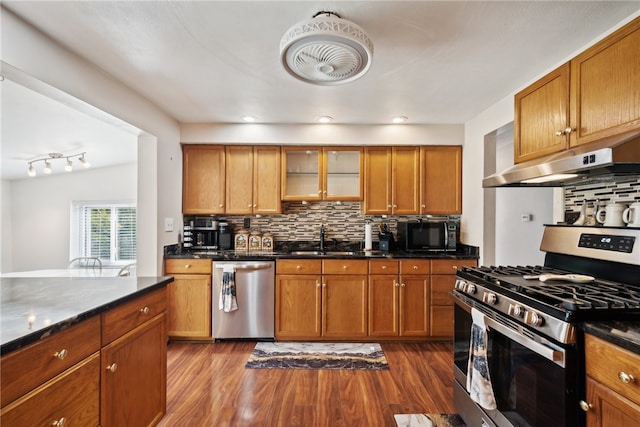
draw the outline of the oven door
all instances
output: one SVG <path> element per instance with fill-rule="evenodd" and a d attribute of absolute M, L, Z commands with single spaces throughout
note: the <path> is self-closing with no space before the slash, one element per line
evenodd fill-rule
<path fill-rule="evenodd" d="M 497 426 L 565 427 L 578 425 L 578 410 L 576 402 L 575 350 L 571 348 L 564 348 L 554 344 L 476 301 L 454 292 L 455 309 L 454 362 L 455 379 L 460 387 L 466 389 L 466 378 L 472 322 L 470 310 L 472 305 L 481 310 L 485 315 L 485 322 L 487 326 L 487 357 L 490 378 L 498 410 L 485 410 L 474 402 L 475 410 L 479 410 Z M 468 424 L 475 420 L 465 420 Z M 467 393 L 466 398 L 471 401 Z"/>

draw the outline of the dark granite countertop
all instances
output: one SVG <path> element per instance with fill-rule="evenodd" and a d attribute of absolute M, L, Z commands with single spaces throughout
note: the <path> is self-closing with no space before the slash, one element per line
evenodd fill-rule
<path fill-rule="evenodd" d="M 39 277 L 35 278 L 0 278 L 0 354 L 6 354 L 33 342 L 51 335 L 72 325 L 167 284 L 172 281 L 173 277 L 129 277 L 107 278 Z"/>
<path fill-rule="evenodd" d="M 583 330 L 586 332 L 618 346 L 640 355 L 640 321 L 605 321 L 601 322 L 587 322 L 582 325 Z"/>
<path fill-rule="evenodd" d="M 273 260 L 281 258 L 337 259 L 396 259 L 405 258 L 428 259 L 479 259 L 479 251 L 477 247 L 459 244 L 457 252 L 409 252 L 397 251 L 383 252 L 375 250 L 371 251 L 364 251 L 358 248 L 342 245 L 322 251 L 316 246 L 302 243 L 293 242 L 279 246 L 275 252 L 252 252 L 228 250 L 224 251 L 203 251 L 183 252 L 175 245 L 165 248 L 165 258 L 227 260 Z M 294 253 L 302 251 L 307 253 Z"/>

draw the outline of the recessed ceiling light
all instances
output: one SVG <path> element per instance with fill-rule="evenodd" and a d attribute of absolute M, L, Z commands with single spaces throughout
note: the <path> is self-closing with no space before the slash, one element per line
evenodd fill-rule
<path fill-rule="evenodd" d="M 329 123 L 333 121 L 333 117 L 329 116 L 321 116 L 316 120 L 320 123 Z"/>
<path fill-rule="evenodd" d="M 392 120 L 393 123 L 398 124 L 406 122 L 408 119 L 408 117 L 404 116 L 395 116 L 397 117 L 393 117 Z"/>
<path fill-rule="evenodd" d="M 252 123 L 256 121 L 256 118 L 254 116 L 246 115 L 242 117 L 243 122 Z"/>

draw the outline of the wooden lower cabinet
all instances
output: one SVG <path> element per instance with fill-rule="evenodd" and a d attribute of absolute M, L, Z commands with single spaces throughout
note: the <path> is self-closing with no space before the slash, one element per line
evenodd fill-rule
<path fill-rule="evenodd" d="M 321 275 L 276 275 L 276 338 L 280 340 L 293 339 L 319 338 L 321 334 Z"/>
<path fill-rule="evenodd" d="M 100 424 L 99 416 L 100 400 L 100 353 L 97 352 L 56 377 L 2 409 L 0 420 L 0 425 L 7 426 L 61 426 L 65 425 L 74 426 L 95 426 Z"/>
<path fill-rule="evenodd" d="M 166 315 L 162 313 L 104 347 L 101 352 L 102 375 L 101 384 L 101 426 L 141 426 L 156 425 L 164 415 L 166 410 Z"/>
<path fill-rule="evenodd" d="M 640 418 L 640 355 L 636 354 L 589 334 L 585 334 L 586 396 L 586 401 L 581 402 L 581 408 L 586 409 L 587 427 L 636 427 Z"/>
<path fill-rule="evenodd" d="M 478 262 L 474 259 L 454 259 L 450 260 L 431 260 L 430 316 L 430 337 L 436 337 L 449 338 L 453 337 L 454 322 L 453 309 L 453 301 L 450 294 L 454 288 L 456 277 L 456 272 L 464 266 L 476 266 Z"/>
<path fill-rule="evenodd" d="M 276 338 L 280 340 L 325 339 L 341 340 L 367 338 L 367 260 L 276 260 Z M 343 274 L 329 274 L 340 272 Z"/>
<path fill-rule="evenodd" d="M 165 259 L 165 274 L 173 276 L 175 280 L 167 286 L 167 313 L 168 333 L 169 339 L 212 340 L 211 322 L 212 312 L 212 263 L 210 259 Z"/>

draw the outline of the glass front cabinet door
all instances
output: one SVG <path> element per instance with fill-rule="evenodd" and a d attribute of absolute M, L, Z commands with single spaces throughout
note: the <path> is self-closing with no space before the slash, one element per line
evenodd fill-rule
<path fill-rule="evenodd" d="M 319 148 L 283 147 L 282 166 L 283 177 L 282 194 L 282 200 L 299 200 L 303 201 L 320 200 L 362 200 L 362 149 L 357 147 L 329 147 Z"/>

